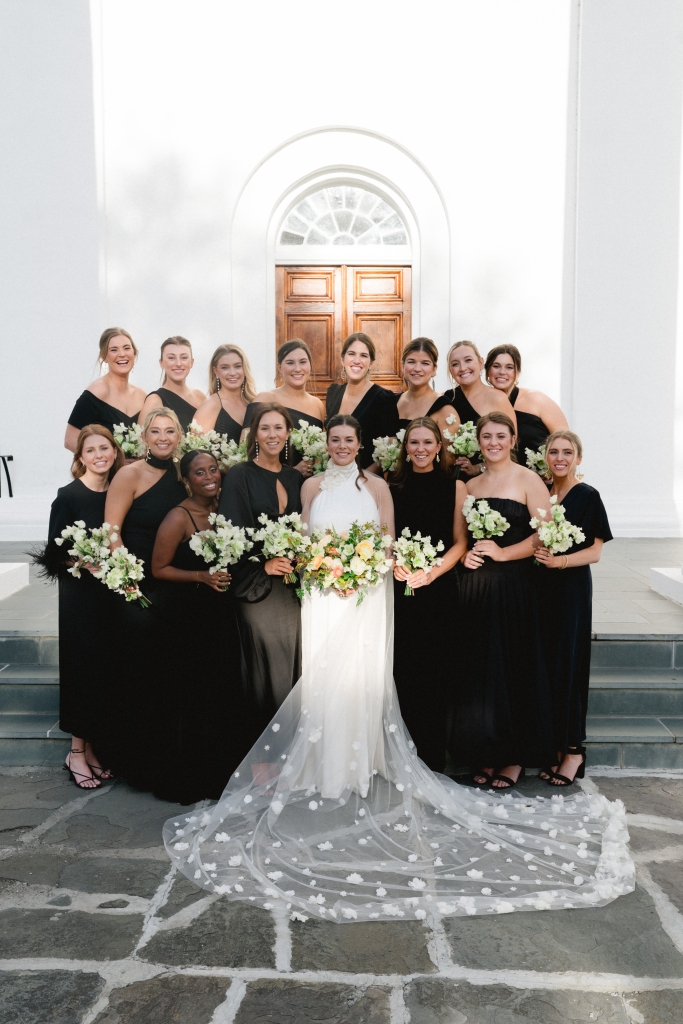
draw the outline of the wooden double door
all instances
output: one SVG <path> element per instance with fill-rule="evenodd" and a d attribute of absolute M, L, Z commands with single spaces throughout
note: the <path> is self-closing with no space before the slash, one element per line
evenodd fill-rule
<path fill-rule="evenodd" d="M 326 267 L 280 266 L 276 267 L 277 347 L 293 338 L 301 338 L 308 344 L 313 356 L 313 378 L 308 386 L 311 392 L 323 399 L 330 384 L 340 380 L 342 342 L 349 334 L 362 331 L 371 337 L 377 349 L 377 358 L 372 371 L 373 381 L 394 391 L 402 391 L 401 352 L 411 335 L 411 267 L 367 267 L 342 265 Z"/>

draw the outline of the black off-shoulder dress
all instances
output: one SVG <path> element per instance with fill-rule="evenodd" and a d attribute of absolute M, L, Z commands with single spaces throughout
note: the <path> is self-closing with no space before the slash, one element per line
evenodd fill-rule
<path fill-rule="evenodd" d="M 538 589 L 543 642 L 553 702 L 556 750 L 566 755 L 569 747 L 580 747 L 585 741 L 591 653 L 592 601 L 592 578 L 590 564 L 563 569 L 535 568 L 533 577 Z M 605 508 L 597 490 L 588 484 L 578 483 L 571 488 L 562 501 L 566 519 L 583 530 L 585 541 L 568 549 L 568 555 L 591 546 L 598 539 L 608 542 L 612 536 Z"/>
<path fill-rule="evenodd" d="M 139 413 L 129 416 L 100 399 L 88 390 L 84 390 L 78 399 L 69 417 L 68 424 L 79 430 L 91 424 L 98 424 L 104 426 L 113 433 L 113 427 L 122 423 L 126 428 L 137 424 Z"/>
<path fill-rule="evenodd" d="M 450 752 L 457 766 L 501 768 L 517 764 L 527 767 L 539 767 L 551 763 L 555 745 L 552 706 L 542 645 L 535 573 L 541 572 L 531 558 L 499 563 L 488 557 L 479 569 L 463 568 L 460 574 L 460 598 L 458 624 L 458 685 L 449 744 Z M 532 533 L 528 507 L 514 499 L 486 498 L 491 508 L 503 515 L 510 525 L 508 530 L 494 541 L 501 547 L 507 547 L 522 541 Z"/>
<path fill-rule="evenodd" d="M 394 580 L 394 676 L 401 713 L 421 759 L 434 771 L 443 772 L 445 765 L 448 723 L 455 676 L 455 649 L 448 639 L 458 627 L 457 608 L 457 574 L 453 570 L 436 578 L 429 586 L 416 589 L 412 596 L 405 596 L 405 583 Z M 406 526 L 412 534 L 419 531 L 436 545 L 441 539 L 445 551 L 452 546 L 456 481 L 438 468 L 429 473 L 419 474 L 409 470 L 404 486 L 391 485 L 397 537 Z"/>
<path fill-rule="evenodd" d="M 193 406 L 168 388 L 160 387 L 146 396 L 157 394 L 161 399 L 164 407 L 168 408 L 175 412 L 178 417 L 183 432 L 186 432 L 195 415 L 197 408 Z"/>
<path fill-rule="evenodd" d="M 360 452 L 360 464 L 366 470 L 373 462 L 373 440 L 378 437 L 394 437 L 400 428 L 396 396 L 390 391 L 374 383 L 361 399 L 351 415 L 360 423 L 362 434 L 362 448 Z M 346 390 L 346 384 L 331 384 L 327 392 L 326 401 L 326 423 L 338 413 Z"/>
<path fill-rule="evenodd" d="M 295 585 L 285 583 L 283 577 L 268 575 L 263 568 L 265 560 L 257 545 L 233 567 L 231 589 L 236 600 L 236 613 L 246 671 L 246 711 L 249 736 L 255 741 L 289 693 L 301 674 L 301 615 Z M 303 478 L 299 472 L 284 465 L 278 474 L 264 469 L 252 461 L 235 465 L 225 476 L 218 511 L 237 526 L 260 529 L 259 516 L 264 513 L 273 521 L 280 516 L 302 511 L 300 494 Z M 284 513 L 280 513 L 276 486 L 279 479 L 287 493 L 287 505 Z M 259 562 L 250 561 L 251 556 L 259 557 Z"/>

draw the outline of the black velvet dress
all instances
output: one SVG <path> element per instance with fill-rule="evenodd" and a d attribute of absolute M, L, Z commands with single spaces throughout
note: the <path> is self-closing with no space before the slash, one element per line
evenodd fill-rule
<path fill-rule="evenodd" d="M 231 571 L 233 578 L 231 586 L 236 602 L 237 619 L 246 671 L 246 713 L 248 717 L 248 735 L 255 741 L 289 693 L 301 674 L 301 625 L 300 606 L 294 585 L 285 583 L 283 577 L 268 575 L 263 568 L 264 560 L 257 545 Z M 260 528 L 258 517 L 265 512 L 272 521 L 280 516 L 276 484 L 279 479 L 287 493 L 287 505 L 283 515 L 302 511 L 300 494 L 303 478 L 299 472 L 284 465 L 278 474 L 264 469 L 252 461 L 235 465 L 225 476 L 218 511 L 238 526 Z M 259 556 L 259 562 L 249 561 L 251 556 Z"/>
<path fill-rule="evenodd" d="M 542 632 L 551 691 L 553 697 L 556 750 L 566 754 L 568 747 L 580 746 L 585 742 L 591 651 L 592 607 L 592 578 L 590 566 L 584 565 L 563 569 L 535 568 L 534 577 L 539 596 Z M 579 483 L 572 487 L 562 501 L 566 519 L 582 529 L 586 541 L 569 548 L 568 555 L 591 546 L 596 539 L 611 540 L 612 536 L 606 512 L 598 491 L 588 484 Z"/>
<path fill-rule="evenodd" d="M 454 407 L 460 419 L 461 425 L 470 421 L 476 426 L 481 414 L 476 411 L 464 394 L 460 387 L 455 387 L 445 392 L 443 398 L 445 403 Z M 483 462 L 480 451 L 468 457 L 473 465 Z M 469 478 L 467 474 L 462 473 L 462 479 L 466 482 Z"/>
<path fill-rule="evenodd" d="M 539 416 L 515 409 L 518 429 L 517 457 L 520 465 L 526 466 L 526 449 L 528 448 L 536 452 L 546 441 L 550 433 L 548 428 Z M 510 403 L 514 406 L 519 394 L 519 388 L 515 386 L 509 396 Z"/>
<path fill-rule="evenodd" d="M 186 432 L 195 415 L 197 409 L 174 392 L 164 387 L 160 387 L 154 391 L 149 393 L 147 397 L 154 394 L 160 397 L 164 407 L 168 408 L 175 412 L 179 420 L 183 432 Z"/>
<path fill-rule="evenodd" d="M 551 762 L 555 743 L 551 699 L 542 648 L 535 574 L 540 571 L 531 558 L 501 563 L 486 557 L 482 566 L 474 570 L 463 568 L 460 574 L 460 612 L 458 622 L 458 687 L 449 744 L 450 752 L 457 766 L 501 768 L 517 764 L 527 767 L 541 767 Z M 508 530 L 494 541 L 502 548 L 521 542 L 532 533 L 528 507 L 514 499 L 486 498 L 491 508 L 503 515 L 510 525 Z M 475 545 L 470 535 L 469 547 Z"/>
<path fill-rule="evenodd" d="M 107 690 L 106 671 L 113 641 L 111 623 L 115 600 L 120 599 L 85 569 L 78 579 L 67 572 L 69 541 L 60 546 L 55 544 L 63 529 L 82 519 L 88 529 L 102 526 L 107 492 L 92 491 L 79 479 L 60 489 L 51 509 L 47 547 L 40 561 L 48 572 L 59 579 L 59 604 L 60 729 L 91 742 L 96 750 L 100 749 L 107 721 Z"/>
<path fill-rule="evenodd" d="M 436 578 L 431 585 L 416 589 L 412 596 L 405 596 L 405 583 L 394 580 L 394 676 L 401 713 L 421 759 L 434 771 L 444 772 L 448 724 L 453 686 L 453 648 L 447 639 L 457 626 L 457 575 L 452 570 Z M 419 474 L 409 470 L 404 486 L 391 485 L 397 537 L 406 526 L 412 534 L 419 531 L 435 544 L 441 539 L 445 551 L 452 547 L 456 481 L 438 468 L 429 473 Z"/>
<path fill-rule="evenodd" d="M 375 438 L 387 436 L 394 437 L 400 428 L 396 396 L 390 391 L 374 383 L 365 394 L 351 414 L 360 423 L 362 434 L 362 448 L 360 452 L 360 461 L 362 468 L 367 469 L 373 462 L 373 442 Z M 338 413 L 346 390 L 346 384 L 331 384 L 327 392 L 326 401 L 326 421 Z"/>
<path fill-rule="evenodd" d="M 239 443 L 242 430 L 244 425 L 237 422 L 225 409 L 221 403 L 221 408 L 219 412 L 213 429 L 220 434 L 227 435 L 228 439 Z"/>
<path fill-rule="evenodd" d="M 150 464 L 158 468 L 168 467 L 156 483 L 133 501 L 122 525 L 121 538 L 128 550 L 143 560 L 144 579 L 139 587 L 151 602 L 151 607 L 143 608 L 138 601 L 127 602 L 122 595 L 113 595 L 116 605 L 115 622 L 117 642 L 111 651 L 114 682 L 111 688 L 111 715 L 116 739 L 107 752 L 108 764 L 137 788 L 153 790 L 167 768 L 160 755 L 164 747 L 161 725 L 161 710 L 166 699 L 166 685 L 163 669 L 162 639 L 165 635 L 163 619 L 158 599 L 158 583 L 151 574 L 152 553 L 157 530 L 167 513 L 186 497 L 185 489 L 178 480 L 175 465 L 169 460 L 151 459 Z"/>
<path fill-rule="evenodd" d="M 449 393 L 436 398 L 425 415 L 431 417 L 435 413 L 446 406 L 452 405 L 452 399 Z M 406 429 L 412 420 L 401 418 L 399 413 L 399 429 Z M 398 401 L 402 394 L 397 394 L 395 397 L 397 405 L 397 413 L 398 411 Z"/>
<path fill-rule="evenodd" d="M 299 430 L 300 424 L 300 420 L 305 420 L 310 426 L 323 427 L 323 422 L 318 418 L 289 407 L 283 406 L 290 415 L 294 428 Z M 293 466 L 301 462 L 303 455 L 290 443 L 282 451 L 280 455 L 280 460 L 284 465 Z M 243 424 L 240 430 L 244 429 L 249 427 L 254 410 L 259 403 L 254 402 L 249 404 L 247 407 Z"/>
<path fill-rule="evenodd" d="M 161 759 L 166 769 L 154 786 L 155 796 L 185 804 L 208 798 L 218 800 L 230 776 L 246 752 L 243 746 L 241 649 L 235 614 L 235 602 L 230 588 L 225 592 L 217 592 L 203 583 L 189 582 L 157 581 L 155 600 L 164 630 L 163 701 L 159 708 L 164 749 Z M 180 570 L 205 572 L 209 567 L 202 557 L 191 550 L 189 539 L 180 543 L 171 564 Z M 189 511 L 181 505 L 195 533 L 198 529 Z"/>
<path fill-rule="evenodd" d="M 126 428 L 137 424 L 139 413 L 129 416 L 95 396 L 92 392 L 85 390 L 79 397 L 69 417 L 68 423 L 79 430 L 91 424 L 98 424 L 104 426 L 113 433 L 114 426 L 123 423 Z"/>

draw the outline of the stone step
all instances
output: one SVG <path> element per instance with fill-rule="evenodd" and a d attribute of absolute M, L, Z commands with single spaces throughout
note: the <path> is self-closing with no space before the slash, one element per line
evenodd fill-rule
<path fill-rule="evenodd" d="M 674 669 L 602 669 L 596 668 L 591 673 L 588 707 L 589 714 L 594 716 L 615 715 L 637 716 L 641 715 L 657 717 L 683 715 L 683 671 Z"/>
<path fill-rule="evenodd" d="M 57 666 L 24 664 L 16 665 L 0 665 L 0 711 L 7 713 L 28 713 L 59 714 L 59 674 Z"/>
<path fill-rule="evenodd" d="M 65 757 L 70 745 L 70 737 L 59 729 L 58 717 L 55 713 L 49 714 L 13 713 L 3 711 L 0 715 L 0 765 L 11 765 L 15 766 L 49 764 L 59 764 Z"/>

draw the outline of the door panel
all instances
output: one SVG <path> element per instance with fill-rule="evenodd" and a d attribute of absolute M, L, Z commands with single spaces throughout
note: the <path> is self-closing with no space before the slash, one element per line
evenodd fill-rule
<path fill-rule="evenodd" d="M 372 337 L 377 349 L 377 356 L 372 375 L 376 382 L 395 391 L 402 390 L 400 357 L 403 346 L 410 339 L 411 319 L 411 267 L 288 267 L 280 266 L 276 268 L 277 346 L 293 338 L 302 338 L 309 346 L 313 355 L 314 375 L 308 390 L 323 398 L 331 382 L 339 379 L 342 341 L 352 332 L 361 331 Z"/>

